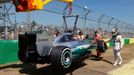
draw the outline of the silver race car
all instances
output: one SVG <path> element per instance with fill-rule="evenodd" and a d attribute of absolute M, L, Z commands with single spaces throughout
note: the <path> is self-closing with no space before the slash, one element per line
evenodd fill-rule
<path fill-rule="evenodd" d="M 78 17 L 78 14 L 76 17 L 76 20 L 74 24 L 74 31 L 73 29 L 72 33 L 68 32 L 67 26 L 66 23 L 66 17 L 70 17 L 70 16 L 64 16 L 64 19 L 66 27 L 65 32 L 58 36 L 59 37 L 53 38 L 53 37 L 48 35 L 44 32 L 43 34 L 38 34 L 35 32 L 27 32 L 24 34 L 20 34 L 19 37 L 19 47 L 18 56 L 21 61 L 25 63 L 35 63 L 40 64 L 49 63 L 54 64 L 61 67 L 65 68 L 69 68 L 73 61 L 78 60 L 82 58 L 83 58 L 87 57 L 92 49 L 97 48 L 97 45 L 95 45 L 90 42 L 86 39 L 84 41 L 82 40 L 78 40 L 74 39 L 75 30 Z M 105 50 L 106 50 L 106 45 L 101 45 L 101 48 Z M 75 17 L 76 16 L 72 16 L 71 17 Z"/>

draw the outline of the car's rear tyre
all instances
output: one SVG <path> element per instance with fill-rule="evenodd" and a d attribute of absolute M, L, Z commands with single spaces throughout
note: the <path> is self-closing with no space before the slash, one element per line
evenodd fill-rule
<path fill-rule="evenodd" d="M 28 57 L 27 48 L 28 42 L 26 41 L 28 41 L 27 37 L 23 34 L 19 35 L 19 45 L 18 56 L 19 60 L 25 63 L 28 63 Z"/>
<path fill-rule="evenodd" d="M 36 63 L 37 62 L 38 54 L 36 50 L 36 44 L 35 46 L 36 39 L 35 41 L 36 37 L 36 36 L 32 34 L 27 35 L 25 34 L 20 34 L 19 37 L 19 47 L 18 56 L 19 60 L 25 63 L 31 63 L 35 62 Z"/>
<path fill-rule="evenodd" d="M 52 48 L 52 50 L 50 56 L 50 60 L 52 64 L 57 65 L 63 68 L 69 68 L 72 62 L 72 54 L 70 49 L 66 47 L 62 46 L 60 46 Z"/>

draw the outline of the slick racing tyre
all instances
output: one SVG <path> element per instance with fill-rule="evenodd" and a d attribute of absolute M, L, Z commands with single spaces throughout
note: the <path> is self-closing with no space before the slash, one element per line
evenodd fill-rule
<path fill-rule="evenodd" d="M 97 48 L 102 52 L 106 52 L 107 48 L 107 44 L 102 40 L 98 42 L 98 47 Z"/>
<path fill-rule="evenodd" d="M 28 43 L 28 41 L 27 43 L 28 39 L 24 34 L 20 34 L 22 35 L 19 35 L 19 47 L 18 56 L 19 60 L 25 63 L 28 63 L 29 62 L 28 59 L 27 47 Z"/>
<path fill-rule="evenodd" d="M 60 46 L 52 48 L 52 50 L 50 56 L 50 60 L 52 64 L 57 65 L 63 68 L 69 68 L 72 62 L 72 54 L 70 49 L 66 47 L 62 46 Z"/>

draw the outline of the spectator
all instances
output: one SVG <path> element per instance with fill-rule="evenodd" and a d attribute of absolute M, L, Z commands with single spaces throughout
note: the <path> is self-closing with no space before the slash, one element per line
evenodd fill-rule
<path fill-rule="evenodd" d="M 79 30 L 78 32 L 77 39 L 80 40 L 84 41 L 85 39 L 85 35 L 83 35 L 82 31 Z"/>
<path fill-rule="evenodd" d="M 59 37 L 59 33 L 60 34 L 58 30 L 56 29 L 54 33 L 54 37 L 55 39 L 58 35 Z"/>

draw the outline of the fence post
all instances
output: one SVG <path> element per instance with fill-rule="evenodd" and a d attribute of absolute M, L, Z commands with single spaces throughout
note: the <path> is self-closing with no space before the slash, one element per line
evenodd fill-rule
<path fill-rule="evenodd" d="M 98 19 L 98 30 L 100 27 L 101 19 L 106 15 L 102 14 Z"/>
<path fill-rule="evenodd" d="M 86 14 L 84 16 L 85 22 L 84 20 L 85 31 L 86 33 L 86 22 L 88 14 L 92 11 L 90 10 L 88 10 Z"/>
<path fill-rule="evenodd" d="M 108 30 L 106 31 L 109 31 L 109 26 L 110 28 L 111 23 L 114 18 L 112 17 L 108 22 Z"/>

